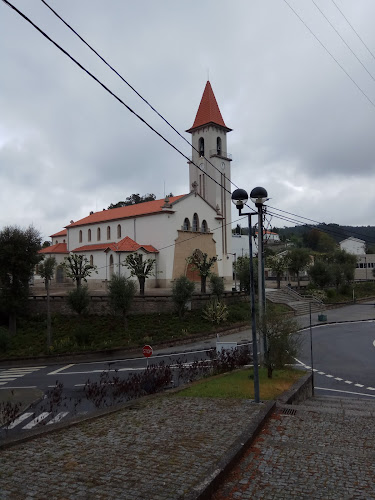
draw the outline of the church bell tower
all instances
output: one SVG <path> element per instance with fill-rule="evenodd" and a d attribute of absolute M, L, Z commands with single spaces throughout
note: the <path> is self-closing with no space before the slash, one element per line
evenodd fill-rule
<path fill-rule="evenodd" d="M 193 126 L 186 131 L 192 134 L 192 160 L 189 165 L 189 173 L 190 189 L 194 186 L 197 191 L 217 212 L 221 216 L 222 242 L 222 248 L 223 256 L 231 252 L 231 158 L 227 150 L 227 133 L 231 131 L 225 124 L 210 83 L 207 81 Z"/>

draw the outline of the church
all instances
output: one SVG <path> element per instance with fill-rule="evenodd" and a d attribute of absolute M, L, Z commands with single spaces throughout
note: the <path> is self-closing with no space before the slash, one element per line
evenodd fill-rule
<path fill-rule="evenodd" d="M 52 235 L 52 245 L 39 251 L 46 256 L 54 256 L 57 262 L 55 282 L 60 283 L 70 281 L 64 275 L 64 269 L 61 264 L 69 253 L 83 255 L 98 270 L 88 278 L 89 288 L 102 288 L 114 273 L 129 277 L 131 272 L 121 264 L 129 253 L 137 252 L 147 258 L 155 259 L 155 276 L 146 281 L 146 288 L 168 288 L 174 280 L 183 274 L 196 281 L 200 279 L 186 260 L 197 249 L 211 257 L 217 255 L 218 259 L 212 270 L 227 282 L 232 282 L 231 217 L 231 156 L 227 152 L 227 133 L 231 131 L 225 124 L 209 80 L 205 87 L 193 125 L 186 131 L 192 135 L 192 156 L 189 165 L 189 189 L 187 194 L 180 195 L 123 207 L 93 212 L 78 221 L 72 221 L 63 230 Z"/>

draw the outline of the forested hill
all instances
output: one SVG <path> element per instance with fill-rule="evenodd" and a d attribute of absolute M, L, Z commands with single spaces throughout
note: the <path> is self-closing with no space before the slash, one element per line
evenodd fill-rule
<path fill-rule="evenodd" d="M 320 224 L 318 225 L 307 225 L 291 227 L 278 228 L 274 228 L 274 231 L 279 233 L 280 237 L 284 239 L 283 237 L 289 239 L 294 235 L 298 237 L 302 237 L 306 233 L 310 232 L 314 228 L 325 232 L 335 239 L 337 243 L 349 237 L 354 237 L 366 241 L 367 245 L 375 246 L 375 226 L 343 226 L 336 224 Z"/>

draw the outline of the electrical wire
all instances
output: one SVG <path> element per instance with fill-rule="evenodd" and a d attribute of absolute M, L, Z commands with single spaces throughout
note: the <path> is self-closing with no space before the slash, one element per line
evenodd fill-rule
<path fill-rule="evenodd" d="M 374 82 L 375 82 L 375 78 L 374 77 L 363 63 L 352 49 L 339 32 L 324 13 L 314 0 L 311 0 L 311 1 L 327 22 L 339 37 L 345 45 L 350 51 L 365 70 Z"/>
<path fill-rule="evenodd" d="M 332 2 L 343 17 L 347 23 L 367 50 L 374 60 L 375 60 L 375 56 L 368 46 L 361 37 L 354 27 L 349 21 L 337 4 L 334 0 L 331 0 Z"/>
<path fill-rule="evenodd" d="M 7 0 L 2 0 L 5 4 L 17 13 L 29 23 L 57 48 L 62 52 L 80 68 L 119 102 L 130 112 L 163 140 L 177 152 L 204 173 L 209 178 L 222 188 L 228 193 L 231 194 L 231 192 L 215 179 L 205 172 L 187 156 L 168 140 L 137 113 L 103 83 L 72 56 L 62 47 L 50 37 L 29 18 Z M 284 1 L 296 15 L 329 54 L 333 57 L 322 43 L 289 4 L 286 0 Z M 302 225 L 304 225 L 294 219 L 281 216 L 275 213 L 269 213 L 273 216 L 286 221 Z M 291 215 L 315 222 L 321 224 L 320 222 L 293 214 L 289 214 Z M 287 214 L 288 212 L 273 207 L 269 207 Z M 336 231 L 330 230 L 331 234 Z M 232 224 L 232 220 L 231 222 L 224 225 Z M 162 249 L 167 248 L 169 246 L 161 248 Z M 326 233 L 330 231 L 322 231 Z M 335 234 L 343 234 L 337 232 Z M 219 226 L 220 229 L 223 226 Z M 198 237 L 198 235 L 193 237 Z"/>
<path fill-rule="evenodd" d="M 324 222 L 318 221 L 301 216 L 298 215 L 278 208 L 267 205 L 268 208 L 290 215 L 297 218 L 306 220 L 310 222 L 312 222 L 321 226 L 325 226 L 330 227 Z M 359 231 L 354 231 L 351 229 L 350 231 L 351 235 L 355 235 L 363 238 L 367 241 L 369 237 L 363 233 L 357 232 Z M 298 222 L 302 225 L 307 225 L 306 223 L 302 223 L 299 221 L 295 221 Z M 290 219 L 293 223 L 296 219 Z M 337 234 L 343 234 L 341 233 L 337 232 Z M 316 228 L 315 226 L 311 226 L 311 227 Z"/>
<path fill-rule="evenodd" d="M 107 65 L 129 88 L 153 110 L 171 129 L 191 147 L 200 155 L 200 151 L 188 140 L 156 109 L 115 69 L 112 65 L 108 63 L 104 57 L 96 50 L 73 28 L 44 0 L 40 1 L 59 19 L 94 53 L 100 58 L 103 63 Z M 221 174 L 221 171 L 204 155 L 200 156 L 205 159 L 208 163 Z M 239 188 L 236 184 L 230 180 L 229 181 L 234 187 Z"/>
<path fill-rule="evenodd" d="M 371 99 L 349 74 L 346 70 L 328 49 L 307 24 L 289 3 L 287 0 L 283 0 L 284 2 L 296 16 L 316 40 L 334 61 L 352 82 L 371 105 L 375 108 L 375 103 Z"/>
<path fill-rule="evenodd" d="M 182 156 L 190 163 L 197 167 L 198 169 L 215 183 L 220 186 L 223 190 L 231 195 L 231 191 L 229 190 L 219 182 L 206 172 L 179 149 L 167 139 L 129 106 L 116 94 L 112 91 L 92 73 L 88 70 L 71 55 L 40 28 L 29 18 L 7 0 L 1 0 L 29 23 L 57 48 L 62 52 L 73 62 L 113 97 L 119 102 L 130 112 L 166 143 Z"/>

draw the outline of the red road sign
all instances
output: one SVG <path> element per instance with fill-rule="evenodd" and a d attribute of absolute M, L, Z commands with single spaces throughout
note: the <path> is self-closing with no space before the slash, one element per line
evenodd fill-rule
<path fill-rule="evenodd" d="M 151 357 L 153 352 L 153 350 L 151 346 L 149 345 L 145 345 L 143 348 L 143 355 L 146 357 Z"/>

